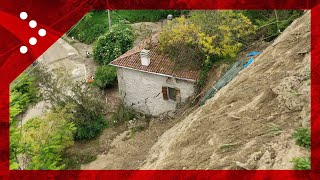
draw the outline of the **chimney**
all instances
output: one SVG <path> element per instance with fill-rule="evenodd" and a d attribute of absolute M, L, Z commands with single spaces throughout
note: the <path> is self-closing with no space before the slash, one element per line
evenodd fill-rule
<path fill-rule="evenodd" d="M 150 58 L 149 54 L 150 50 L 143 49 L 140 53 L 141 60 L 141 64 L 144 66 L 149 66 L 150 62 Z"/>

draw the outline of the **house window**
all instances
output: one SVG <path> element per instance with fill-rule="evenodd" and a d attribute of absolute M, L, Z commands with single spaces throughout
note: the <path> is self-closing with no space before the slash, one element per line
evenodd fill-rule
<path fill-rule="evenodd" d="M 180 94 L 180 90 L 174 88 L 168 87 L 162 87 L 162 91 L 163 97 L 164 100 L 168 100 L 180 102 L 181 101 Z"/>
<path fill-rule="evenodd" d="M 168 87 L 167 90 L 168 88 L 168 98 L 171 100 L 176 101 L 176 89 Z"/>

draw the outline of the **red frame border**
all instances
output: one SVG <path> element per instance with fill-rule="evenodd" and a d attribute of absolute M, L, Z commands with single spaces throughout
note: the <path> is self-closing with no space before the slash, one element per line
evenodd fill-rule
<path fill-rule="evenodd" d="M 274 178 L 285 178 L 296 179 L 309 178 L 313 179 L 319 177 L 320 169 L 320 122 L 319 120 L 320 108 L 320 11 L 319 0 L 309 0 L 305 1 L 297 0 L 284 0 L 280 2 L 276 0 L 261 1 L 257 0 L 223 0 L 219 1 L 201 0 L 166 0 L 162 1 L 154 0 L 92 0 L 82 1 L 72 0 L 43 2 L 36 0 L 25 2 L 15 2 L 4 0 L 0 0 L 0 39 L 4 45 L 0 45 L 0 177 L 9 178 L 52 178 L 75 179 L 75 178 L 86 179 L 106 177 L 113 178 L 141 178 L 145 179 L 180 178 L 186 178 L 190 179 L 199 178 L 231 178 L 246 179 L 253 178 L 257 179 Z M 233 171 L 229 170 L 118 170 L 96 171 L 81 171 L 77 170 L 71 171 L 9 171 L 9 84 L 49 47 L 87 12 L 93 9 L 311 9 L 311 126 L 312 140 L 311 155 L 312 169 L 308 171 L 280 170 L 253 170 L 247 171 L 237 170 Z M 22 21 L 18 17 L 20 12 L 27 11 L 34 17 L 38 17 L 39 23 L 39 27 L 45 28 L 48 33 L 47 37 L 37 41 L 39 45 L 30 49 L 30 52 L 24 55 L 20 54 L 19 50 L 20 44 L 28 44 L 28 38 L 38 32 L 29 28 L 27 23 Z M 60 15 L 55 15 L 56 8 L 61 7 L 65 8 Z M 63 7 L 68 3 L 73 7 Z"/>

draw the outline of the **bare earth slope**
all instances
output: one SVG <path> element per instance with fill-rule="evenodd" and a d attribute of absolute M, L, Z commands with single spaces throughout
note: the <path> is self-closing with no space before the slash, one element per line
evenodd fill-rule
<path fill-rule="evenodd" d="M 204 106 L 199 108 L 183 120 L 164 133 L 151 149 L 147 158 L 139 169 L 291 169 L 293 165 L 289 162 L 295 157 L 310 156 L 308 151 L 295 145 L 292 134 L 295 129 L 302 126 L 310 127 L 310 11 L 303 16 L 295 21 L 256 59 L 254 63 L 240 73 L 232 82 L 217 93 L 215 97 L 209 100 Z"/>

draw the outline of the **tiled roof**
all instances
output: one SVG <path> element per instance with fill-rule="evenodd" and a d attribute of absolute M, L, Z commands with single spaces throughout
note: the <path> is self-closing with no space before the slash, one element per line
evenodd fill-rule
<path fill-rule="evenodd" d="M 182 79 L 194 81 L 198 80 L 200 73 L 199 71 L 195 70 L 184 70 L 180 68 L 179 67 L 179 71 L 176 67 L 174 62 L 173 61 L 169 59 L 169 57 L 159 52 L 157 47 L 156 44 L 157 44 L 153 39 L 152 41 L 153 46 L 150 49 L 149 55 L 150 57 L 150 64 L 149 66 L 145 66 L 141 65 L 140 55 L 140 51 L 145 47 L 146 43 L 146 41 L 142 42 L 140 45 L 135 47 L 119 57 L 110 63 L 111 65 L 119 67 L 132 69 L 149 73 L 159 74 L 163 74 L 163 75 L 175 77 L 179 79 Z"/>

